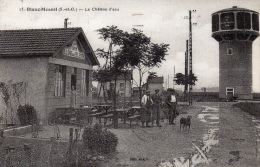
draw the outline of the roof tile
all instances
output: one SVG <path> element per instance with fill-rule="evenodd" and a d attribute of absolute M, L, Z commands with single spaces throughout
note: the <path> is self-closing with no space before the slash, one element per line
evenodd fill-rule
<path fill-rule="evenodd" d="M 30 54 L 37 53 L 53 53 L 57 50 L 68 40 L 81 28 L 60 28 L 58 29 L 39 29 L 17 30 L 0 30 L 0 55 L 8 55 L 15 54 L 32 53 Z"/>

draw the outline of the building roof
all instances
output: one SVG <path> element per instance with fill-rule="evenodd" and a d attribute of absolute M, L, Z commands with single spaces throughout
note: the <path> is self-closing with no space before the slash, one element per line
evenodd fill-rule
<path fill-rule="evenodd" d="M 231 8 L 223 9 L 213 13 L 213 14 L 223 12 L 236 11 L 244 11 L 258 13 L 258 12 L 248 9 L 244 8 L 240 8 L 236 6 L 234 6 Z"/>
<path fill-rule="evenodd" d="M 161 77 L 155 77 L 151 79 L 149 79 L 149 83 L 164 83 L 164 79 L 163 76 Z"/>
<path fill-rule="evenodd" d="M 87 46 L 89 51 L 88 55 L 93 65 L 100 65 L 82 29 L 83 28 L 57 28 L 55 29 L 36 29 L 14 30 L 0 30 L 0 57 L 11 57 L 38 56 L 36 55 L 43 56 L 52 56 L 60 52 L 62 48 L 69 44 L 73 40 L 77 37 Z"/>

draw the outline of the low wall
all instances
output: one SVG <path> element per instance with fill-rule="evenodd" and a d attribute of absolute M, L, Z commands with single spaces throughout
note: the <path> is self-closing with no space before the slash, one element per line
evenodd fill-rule
<path fill-rule="evenodd" d="M 253 99 L 256 100 L 260 100 L 260 93 L 253 93 Z"/>
<path fill-rule="evenodd" d="M 25 126 L 13 128 L 8 129 L 4 130 L 4 136 L 18 136 L 23 135 L 29 133 L 31 133 L 32 125 L 28 125 L 26 126 Z"/>
<path fill-rule="evenodd" d="M 260 118 L 260 103 L 254 102 L 239 102 L 241 103 L 234 104 L 234 106 L 239 108 L 248 113 L 256 117 Z"/>

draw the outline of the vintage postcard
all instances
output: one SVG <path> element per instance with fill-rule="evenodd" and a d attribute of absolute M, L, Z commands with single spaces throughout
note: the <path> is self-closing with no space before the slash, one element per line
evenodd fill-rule
<path fill-rule="evenodd" d="M 260 51 L 259 22 L 260 0 L 220 0 L 216 1 L 202 0 L 34 0 L 0 0 L 0 166 L 69 167 L 73 166 L 84 167 L 165 167 L 234 166 L 241 167 L 246 166 L 255 167 L 260 165 Z"/>

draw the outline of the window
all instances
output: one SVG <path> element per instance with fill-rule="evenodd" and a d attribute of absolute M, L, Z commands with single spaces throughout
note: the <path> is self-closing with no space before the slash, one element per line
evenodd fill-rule
<path fill-rule="evenodd" d="M 259 18 L 258 14 L 254 13 L 253 12 L 252 16 L 253 30 L 259 31 L 259 19 L 258 16 Z"/>
<path fill-rule="evenodd" d="M 250 29 L 251 27 L 251 20 L 250 13 L 242 12 L 238 12 L 237 15 L 237 28 L 240 29 Z"/>
<path fill-rule="evenodd" d="M 124 90 L 124 83 L 120 83 L 120 90 Z"/>
<path fill-rule="evenodd" d="M 76 90 L 77 76 L 77 68 L 73 67 L 75 68 L 72 68 L 71 81 L 71 90 Z"/>
<path fill-rule="evenodd" d="M 234 94 L 234 88 L 228 87 L 226 89 L 226 95 L 233 96 Z"/>
<path fill-rule="evenodd" d="M 59 65 L 55 65 L 55 74 L 54 79 L 55 77 L 54 82 L 54 96 L 65 96 L 65 83 L 66 79 L 65 81 L 66 75 L 66 66 Z"/>
<path fill-rule="evenodd" d="M 87 96 L 89 92 L 89 72 L 88 70 L 84 70 L 83 68 L 81 78 L 81 95 L 83 96 Z"/>
<path fill-rule="evenodd" d="M 219 30 L 219 16 L 220 15 L 216 14 L 212 16 L 212 31 L 214 32 Z"/>
<path fill-rule="evenodd" d="M 233 49 L 232 48 L 228 48 L 227 51 L 227 55 L 233 55 Z"/>
<path fill-rule="evenodd" d="M 113 91 L 115 86 L 115 84 L 114 83 L 110 83 L 110 90 Z"/>
<path fill-rule="evenodd" d="M 234 13 L 232 12 L 228 12 L 230 13 L 222 13 L 221 16 L 221 30 L 229 30 L 234 29 L 234 24 L 235 26 L 234 21 Z"/>

